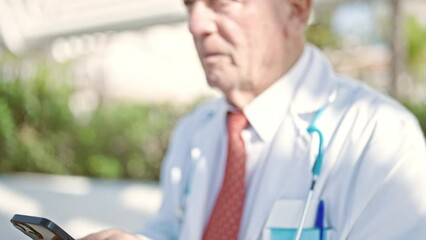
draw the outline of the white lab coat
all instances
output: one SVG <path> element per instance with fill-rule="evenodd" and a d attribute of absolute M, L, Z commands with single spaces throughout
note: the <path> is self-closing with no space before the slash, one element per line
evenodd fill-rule
<path fill-rule="evenodd" d="M 308 46 L 314 56 L 309 69 L 296 92 L 288 97 L 290 104 L 281 110 L 288 112 L 275 136 L 274 141 L 262 170 L 255 176 L 252 185 L 248 191 L 246 201 L 250 203 L 251 216 L 244 219 L 245 226 L 240 235 L 240 239 L 259 239 L 274 202 L 280 199 L 304 199 L 309 189 L 312 162 L 308 160 L 311 138 L 306 129 L 317 110 L 326 105 L 331 94 L 337 93 L 335 101 L 329 105 L 316 124 L 324 134 L 325 146 L 323 169 L 315 190 L 314 197 L 324 199 L 326 204 L 326 224 L 334 229 L 334 239 L 363 240 L 426 240 L 426 155 L 425 142 L 417 121 L 411 114 L 396 102 L 377 93 L 360 83 L 337 76 L 319 51 Z M 225 123 L 225 99 L 219 99 L 203 105 L 180 121 L 173 134 L 163 167 L 161 179 L 164 199 L 157 218 L 148 225 L 146 234 L 154 239 L 171 239 L 194 240 L 201 239 L 209 213 L 206 205 L 211 196 L 211 181 L 214 177 L 209 170 L 220 155 L 219 138 Z M 177 216 L 177 210 L 182 204 L 186 205 L 181 222 Z"/>

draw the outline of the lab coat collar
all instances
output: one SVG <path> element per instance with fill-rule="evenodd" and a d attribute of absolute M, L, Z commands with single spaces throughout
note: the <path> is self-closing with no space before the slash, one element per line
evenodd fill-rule
<path fill-rule="evenodd" d="M 310 59 L 309 49 L 305 49 L 299 59 L 290 70 L 290 71 L 273 84 L 268 89 L 258 96 L 244 109 L 244 113 L 253 128 L 263 141 L 268 142 L 272 141 L 273 138 L 280 126 L 290 104 L 291 97 L 304 74 L 307 70 Z"/>
<path fill-rule="evenodd" d="M 320 51 L 315 47 L 311 45 L 307 45 L 306 50 L 309 60 L 308 67 L 303 75 L 302 80 L 297 88 L 295 98 L 293 99 L 291 108 L 293 113 L 302 114 L 313 113 L 322 108 L 327 104 L 331 95 L 336 94 L 336 87 L 335 74 L 330 63 Z"/>
<path fill-rule="evenodd" d="M 243 110 L 245 115 L 253 128 L 263 141 L 267 142 L 271 141 L 280 126 L 289 106 L 296 123 L 304 131 L 315 113 L 317 111 L 326 105 L 331 95 L 335 93 L 335 82 L 328 79 L 333 79 L 334 72 L 330 71 L 331 66 L 327 59 L 322 55 L 316 47 L 307 44 L 300 58 L 287 74 L 282 77 L 264 92 L 256 98 Z M 297 122 L 301 120 L 304 122 Z"/>

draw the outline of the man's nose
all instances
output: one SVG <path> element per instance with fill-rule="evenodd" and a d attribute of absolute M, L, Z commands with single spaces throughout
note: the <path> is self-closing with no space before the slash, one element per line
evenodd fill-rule
<path fill-rule="evenodd" d="M 207 35 L 215 31 L 216 27 L 214 18 L 216 13 L 207 5 L 205 1 L 195 1 L 191 7 L 189 14 L 189 29 L 194 37 L 199 37 Z"/>

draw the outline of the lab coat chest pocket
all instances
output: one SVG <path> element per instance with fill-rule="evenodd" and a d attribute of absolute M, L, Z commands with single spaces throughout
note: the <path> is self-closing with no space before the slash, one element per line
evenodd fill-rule
<path fill-rule="evenodd" d="M 262 240 L 294 240 L 299 226 L 299 222 L 302 215 L 305 202 L 304 200 L 290 199 L 280 199 L 275 201 L 264 228 L 262 232 Z M 317 199 L 314 199 L 308 213 L 300 240 L 333 240 L 334 231 L 325 223 L 325 203 Z"/>

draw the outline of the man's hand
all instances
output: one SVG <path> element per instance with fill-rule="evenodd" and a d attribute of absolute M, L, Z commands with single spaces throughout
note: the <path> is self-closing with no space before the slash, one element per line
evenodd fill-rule
<path fill-rule="evenodd" d="M 118 229 L 108 229 L 95 233 L 91 234 L 79 240 L 147 240 L 147 238 L 144 238 L 140 236 L 138 236 L 134 234 L 128 233 Z"/>

